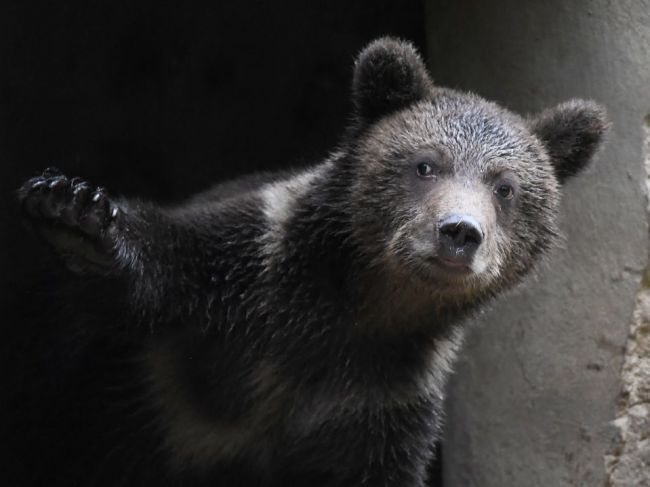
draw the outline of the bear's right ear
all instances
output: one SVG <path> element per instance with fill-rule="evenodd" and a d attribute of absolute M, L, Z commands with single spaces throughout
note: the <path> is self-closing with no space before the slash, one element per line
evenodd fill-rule
<path fill-rule="evenodd" d="M 357 117 L 363 122 L 371 122 L 382 116 L 425 98 L 430 92 L 432 88 L 432 83 L 421 58 L 412 44 L 394 38 L 386 37 L 375 40 L 362 51 L 355 62 L 352 87 L 352 94 Z"/>

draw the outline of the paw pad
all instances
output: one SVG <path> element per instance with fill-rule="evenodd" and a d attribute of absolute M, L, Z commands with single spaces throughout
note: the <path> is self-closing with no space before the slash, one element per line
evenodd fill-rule
<path fill-rule="evenodd" d="M 109 226 L 118 218 L 120 210 L 110 199 L 105 189 L 101 187 L 95 187 L 80 178 L 68 178 L 55 168 L 48 168 L 39 176 L 28 180 L 19 191 L 19 197 L 24 211 L 27 217 L 37 224 L 49 225 L 53 227 L 64 227 L 73 231 L 78 231 L 88 238 L 103 239 Z"/>

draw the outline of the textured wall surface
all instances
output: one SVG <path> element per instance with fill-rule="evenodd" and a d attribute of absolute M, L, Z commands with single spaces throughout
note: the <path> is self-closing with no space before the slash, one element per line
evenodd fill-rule
<path fill-rule="evenodd" d="M 647 359 L 648 299 L 638 285 L 647 263 L 648 239 L 644 159 L 644 119 L 650 108 L 650 1 L 574 1 L 460 0 L 455 2 L 431 1 L 427 4 L 428 58 L 437 83 L 477 92 L 520 112 L 532 112 L 571 97 L 593 98 L 607 106 L 613 126 L 606 146 L 587 173 L 565 185 L 562 225 L 567 240 L 531 280 L 496 305 L 471 333 L 451 385 L 444 451 L 445 486 L 549 486 L 648 485 L 649 443 L 647 381 L 644 402 L 636 403 L 632 395 L 645 381 L 631 379 Z"/>
<path fill-rule="evenodd" d="M 622 372 L 623 390 L 618 415 L 614 423 L 618 430 L 618 435 L 609 454 L 606 458 L 606 464 L 610 487 L 623 487 L 632 485 L 636 487 L 650 487 L 650 267 L 647 267 L 636 300 L 636 304 L 627 344 L 624 364 Z M 647 116 L 645 126 L 645 164 L 647 175 L 646 182 L 650 190 L 650 116 Z M 650 203 L 647 210 L 650 214 Z"/>

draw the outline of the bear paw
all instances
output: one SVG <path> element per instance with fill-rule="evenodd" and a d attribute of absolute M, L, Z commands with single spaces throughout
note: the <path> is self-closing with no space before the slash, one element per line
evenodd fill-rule
<path fill-rule="evenodd" d="M 118 206 L 111 201 L 103 187 L 94 187 L 80 178 L 68 178 L 55 168 L 47 168 L 41 176 L 28 180 L 19 191 L 19 198 L 24 212 L 27 218 L 57 250 L 66 255 L 80 258 L 87 263 L 104 266 L 108 262 L 114 246 L 114 241 L 112 229 L 121 212 Z M 77 270 L 79 262 L 71 266 Z"/>

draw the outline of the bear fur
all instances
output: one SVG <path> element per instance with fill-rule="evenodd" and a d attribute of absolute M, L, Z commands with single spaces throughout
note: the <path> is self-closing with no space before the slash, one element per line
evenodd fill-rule
<path fill-rule="evenodd" d="M 469 319 L 526 275 L 556 240 L 560 191 L 566 179 L 584 169 L 597 149 L 607 126 L 604 110 L 593 102 L 573 100 L 526 119 L 477 96 L 435 86 L 411 43 L 385 37 L 369 44 L 357 58 L 352 81 L 353 120 L 338 148 L 324 162 L 297 172 L 256 175 L 220 185 L 180 206 L 168 207 L 110 196 L 105 190 L 50 169 L 25 184 L 18 193 L 27 220 L 78 277 L 68 336 L 59 344 L 71 358 L 57 398 L 45 408 L 60 412 L 43 419 L 43 441 L 66 462 L 49 462 L 48 485 L 424 486 L 441 424 L 445 383 Z"/>

